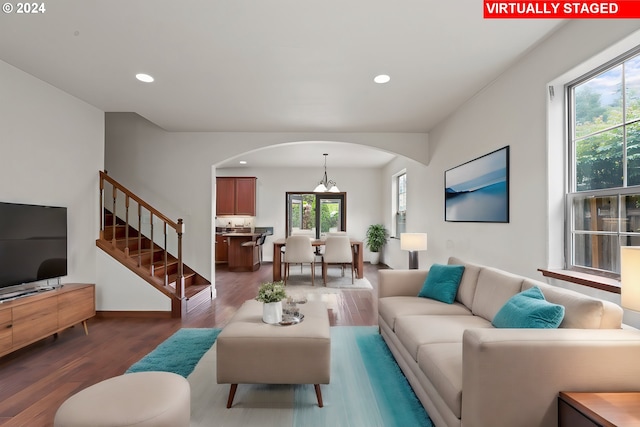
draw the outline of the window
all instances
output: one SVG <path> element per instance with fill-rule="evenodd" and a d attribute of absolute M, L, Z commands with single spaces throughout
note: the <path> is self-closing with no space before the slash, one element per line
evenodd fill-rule
<path fill-rule="evenodd" d="M 620 270 L 619 252 L 621 246 L 640 246 L 640 53 L 636 50 L 567 85 L 567 96 L 569 107 L 568 139 L 570 152 L 569 177 L 569 189 L 566 200 L 567 220 L 567 259 L 570 268 L 578 267 L 619 274 Z"/>
<path fill-rule="evenodd" d="M 326 235 L 326 233 L 337 231 L 346 231 L 346 193 L 300 193 L 286 192 L 286 220 L 288 225 L 286 236 L 294 234 L 306 234 L 314 238 L 318 239 Z"/>
<path fill-rule="evenodd" d="M 394 201 L 395 209 L 395 236 L 399 237 L 401 233 L 406 232 L 406 209 L 407 203 L 406 180 L 407 176 L 405 171 L 399 174 L 394 176 L 394 187 L 396 196 Z"/>

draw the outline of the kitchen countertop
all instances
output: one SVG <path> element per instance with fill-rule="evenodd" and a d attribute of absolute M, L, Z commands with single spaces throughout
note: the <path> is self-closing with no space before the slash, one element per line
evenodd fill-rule
<path fill-rule="evenodd" d="M 259 236 L 262 234 L 260 233 L 249 233 L 235 232 L 232 232 L 228 233 L 223 233 L 221 234 L 225 237 L 248 237 Z"/>

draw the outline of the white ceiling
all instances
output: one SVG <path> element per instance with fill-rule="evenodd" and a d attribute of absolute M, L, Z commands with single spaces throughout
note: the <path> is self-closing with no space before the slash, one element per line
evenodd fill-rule
<path fill-rule="evenodd" d="M 135 112 L 169 131 L 338 132 L 426 132 L 499 75 L 523 53 L 563 23 L 558 20 L 484 20 L 481 0 L 408 0 L 392 2 L 387 0 L 193 0 L 187 1 L 165 0 L 57 0 L 45 3 L 45 13 L 27 15 L 0 13 L 0 59 L 21 69 L 107 112 Z M 141 71 L 153 75 L 157 81 L 146 85 L 133 77 Z M 392 80 L 383 86 L 373 82 L 374 75 L 388 73 Z"/>

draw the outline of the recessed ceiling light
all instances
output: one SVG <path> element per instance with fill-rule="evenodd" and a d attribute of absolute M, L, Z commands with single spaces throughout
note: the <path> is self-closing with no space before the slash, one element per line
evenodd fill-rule
<path fill-rule="evenodd" d="M 155 79 L 151 76 L 147 74 L 141 73 L 137 74 L 136 73 L 136 78 L 140 81 L 147 83 L 153 82 L 154 80 Z"/>
<path fill-rule="evenodd" d="M 238 162 L 241 163 L 239 164 L 246 165 L 247 163 L 247 161 L 243 160 L 242 160 Z"/>
<path fill-rule="evenodd" d="M 379 75 L 377 75 L 374 79 L 375 82 L 381 84 L 386 83 L 390 81 L 390 76 L 383 74 Z"/>

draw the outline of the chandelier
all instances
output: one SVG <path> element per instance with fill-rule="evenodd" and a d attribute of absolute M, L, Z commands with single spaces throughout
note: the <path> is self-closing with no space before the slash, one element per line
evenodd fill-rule
<path fill-rule="evenodd" d="M 324 152 L 324 174 L 322 180 L 318 183 L 317 187 L 312 191 L 317 192 L 334 192 L 336 193 L 341 191 L 337 188 L 336 181 L 328 180 L 327 176 L 326 165 L 326 161 L 328 154 Z"/>

